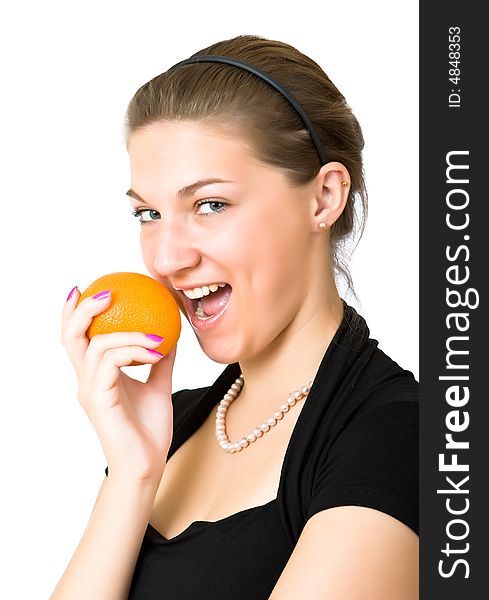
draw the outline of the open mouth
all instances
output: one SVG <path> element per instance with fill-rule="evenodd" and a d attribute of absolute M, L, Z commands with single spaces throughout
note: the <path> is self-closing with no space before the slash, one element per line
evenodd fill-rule
<path fill-rule="evenodd" d="M 205 291 L 205 296 L 194 298 L 190 298 L 182 292 L 184 299 L 185 305 L 190 315 L 195 317 L 198 321 L 206 321 L 222 313 L 230 297 L 232 289 L 229 284 L 225 283 L 217 285 L 209 286 L 200 289 Z"/>

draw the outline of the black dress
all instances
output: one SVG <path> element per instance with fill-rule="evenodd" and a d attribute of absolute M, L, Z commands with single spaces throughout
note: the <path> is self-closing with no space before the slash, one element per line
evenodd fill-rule
<path fill-rule="evenodd" d="M 334 506 L 351 505 L 369 507 L 391 515 L 418 534 L 418 384 L 411 372 L 403 369 L 378 348 L 378 342 L 370 338 L 366 321 L 345 302 L 343 319 L 322 360 L 310 391 L 292 432 L 283 462 L 277 498 L 265 504 L 244 510 L 214 522 L 197 520 L 177 536 L 167 539 L 148 524 L 136 565 L 128 600 L 267 600 L 282 572 L 308 519 L 317 512 Z M 174 412 L 174 435 L 168 458 L 199 428 L 240 373 L 239 362 L 227 366 L 212 386 L 193 390 L 181 390 L 173 394 Z"/>

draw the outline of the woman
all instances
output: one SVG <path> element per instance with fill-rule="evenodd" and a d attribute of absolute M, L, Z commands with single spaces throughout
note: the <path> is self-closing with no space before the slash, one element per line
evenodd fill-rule
<path fill-rule="evenodd" d="M 141 250 L 149 273 L 167 286 L 193 328 L 205 355 L 227 367 L 211 387 L 170 392 L 175 349 L 164 358 L 152 352 L 161 341 L 133 332 L 95 336 L 89 343 L 85 333 L 93 317 L 110 307 L 110 293 L 86 299 L 77 307 L 80 290 L 73 289 L 63 311 L 62 337 L 79 379 L 79 398 L 102 443 L 109 466 L 84 535 L 51 599 L 134 598 L 316 599 L 409 600 L 417 598 L 417 381 L 379 349 L 363 318 L 339 296 L 334 274 L 351 278 L 340 256 L 341 245 L 353 231 L 356 199 L 367 211 L 361 154 L 363 143 L 361 129 L 343 97 L 316 63 L 287 44 L 254 36 L 240 36 L 205 48 L 138 89 L 127 110 L 127 145 L 131 168 L 130 202 L 141 225 Z M 134 361 L 153 363 L 147 383 L 136 382 L 119 370 Z"/>

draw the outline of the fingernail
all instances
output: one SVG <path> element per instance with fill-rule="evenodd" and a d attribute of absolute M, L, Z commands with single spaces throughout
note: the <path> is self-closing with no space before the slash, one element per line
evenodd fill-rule
<path fill-rule="evenodd" d="M 163 354 L 158 352 L 158 351 L 150 349 L 147 349 L 149 352 L 159 357 L 163 357 L 164 356 Z"/>
<path fill-rule="evenodd" d="M 111 291 L 110 290 L 107 290 L 100 292 L 93 296 L 92 297 L 93 299 L 102 300 L 107 298 L 111 293 Z"/>
<path fill-rule="evenodd" d="M 70 292 L 66 300 L 66 302 L 68 302 L 77 288 L 77 286 L 74 286 Z"/>
<path fill-rule="evenodd" d="M 153 341 L 157 342 L 161 342 L 165 339 L 163 337 L 153 334 L 145 334 L 147 338 L 151 339 Z"/>

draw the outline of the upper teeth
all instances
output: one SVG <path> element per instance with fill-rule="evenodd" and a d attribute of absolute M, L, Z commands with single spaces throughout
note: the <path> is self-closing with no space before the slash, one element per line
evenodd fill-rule
<path fill-rule="evenodd" d="M 214 284 L 209 284 L 205 286 L 199 287 L 194 288 L 190 290 L 182 290 L 183 292 L 188 298 L 193 299 L 201 298 L 208 295 L 212 292 L 214 292 L 220 287 L 224 287 L 227 283 L 212 283 Z"/>

